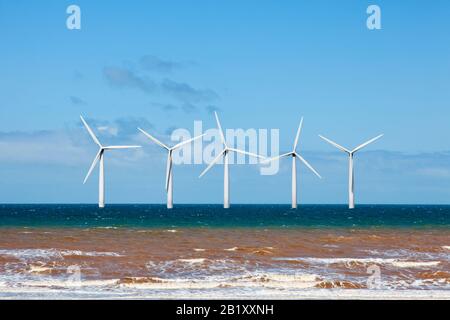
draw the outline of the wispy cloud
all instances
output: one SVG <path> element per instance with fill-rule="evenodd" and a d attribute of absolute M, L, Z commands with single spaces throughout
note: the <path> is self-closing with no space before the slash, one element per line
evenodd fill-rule
<path fill-rule="evenodd" d="M 197 111 L 199 109 L 196 106 L 190 103 L 184 103 L 182 106 L 183 111 L 187 113 L 192 113 Z"/>
<path fill-rule="evenodd" d="M 76 96 L 70 96 L 69 99 L 72 104 L 77 105 L 87 105 L 87 102 L 80 98 Z"/>
<path fill-rule="evenodd" d="M 171 112 L 179 110 L 189 114 L 190 113 L 197 112 L 200 110 L 199 106 L 189 102 L 181 103 L 179 105 L 168 103 L 160 103 L 154 102 L 150 104 L 153 105 L 151 106 L 157 107 L 166 112 Z"/>
<path fill-rule="evenodd" d="M 35 131 L 29 132 L 18 131 L 12 132 L 0 132 L 0 163 L 30 163 L 57 164 L 69 166 L 85 162 L 86 158 L 91 158 L 94 145 L 81 123 L 75 123 L 71 126 L 60 130 Z M 437 182 L 442 185 L 450 184 L 450 151 L 411 154 L 399 152 L 378 150 L 362 152 L 356 155 L 355 168 L 359 172 L 376 180 L 386 180 L 393 184 L 401 185 L 408 181 L 408 183 Z M 144 118 L 123 117 L 108 121 L 87 118 L 87 120 L 103 144 L 144 144 L 149 141 L 137 131 L 137 126 L 147 130 L 156 131 L 152 123 Z M 329 180 L 336 175 L 346 175 L 347 163 L 347 158 L 344 154 L 332 151 L 328 152 L 318 152 L 305 150 L 302 155 L 312 164 Z M 140 157 L 149 156 L 152 148 L 144 148 L 138 152 Z M 170 127 L 160 136 L 166 140 L 176 127 Z M 281 161 L 280 165 L 282 169 L 291 165 L 286 161 Z"/>
<path fill-rule="evenodd" d="M 150 129 L 154 127 L 154 125 L 144 118 L 128 117 L 117 118 L 113 123 L 117 126 L 119 134 L 126 136 L 132 136 L 136 134 L 136 131 L 138 127 Z"/>
<path fill-rule="evenodd" d="M 166 129 L 164 133 L 168 136 L 170 136 L 177 128 L 176 126 L 172 126 L 167 128 Z"/>
<path fill-rule="evenodd" d="M 161 107 L 164 111 L 171 111 L 180 109 L 177 107 L 179 106 L 176 106 L 172 104 L 162 104 Z"/>
<path fill-rule="evenodd" d="M 441 167 L 425 167 L 427 168 L 422 168 L 417 170 L 416 173 L 423 176 L 433 178 L 446 178 L 446 179 L 450 178 L 450 170 L 449 168 Z"/>
<path fill-rule="evenodd" d="M 142 69 L 148 71 L 154 71 L 160 73 L 170 73 L 177 69 L 181 68 L 183 66 L 182 63 L 162 59 L 156 56 L 152 55 L 146 55 L 142 57 L 141 57 L 139 61 L 139 63 Z"/>
<path fill-rule="evenodd" d="M 108 83 L 112 86 L 120 88 L 133 88 L 141 90 L 146 93 L 154 93 L 157 88 L 158 87 L 156 83 L 149 79 L 138 75 L 134 72 L 128 69 L 120 67 L 105 67 L 103 70 L 104 77 Z"/>
<path fill-rule="evenodd" d="M 209 105 L 205 107 L 205 109 L 209 114 L 213 114 L 215 112 L 213 111 L 220 112 L 221 110 L 221 109 L 217 107 L 212 105 Z"/>
<path fill-rule="evenodd" d="M 446 151 L 425 153 L 408 153 L 393 151 L 376 150 L 372 151 L 361 151 L 355 155 L 355 170 L 361 170 L 361 174 L 372 175 L 375 179 L 380 179 L 404 181 L 404 179 L 413 179 L 416 181 L 434 180 L 433 179 L 441 181 L 450 177 L 450 152 Z M 307 152 L 308 160 L 317 164 L 318 168 L 329 173 L 345 171 L 347 167 L 348 157 L 341 152 L 336 152 Z"/>
<path fill-rule="evenodd" d="M 63 129 L 53 130 L 0 132 L 0 163 L 9 164 L 36 164 L 69 166 L 86 165 L 86 161 L 92 160 L 93 154 L 93 148 L 97 148 L 81 123 L 75 123 Z M 154 127 L 148 120 L 141 118 L 122 117 L 109 121 L 102 121 L 90 118 L 85 118 L 103 145 L 120 144 L 140 144 L 145 140 L 136 128 L 139 127 L 150 129 Z M 123 152 L 114 153 L 113 158 L 121 159 L 127 162 L 133 162 L 141 159 L 146 156 L 150 155 L 150 150 L 141 150 L 137 149 L 129 152 Z M 116 165 L 121 161 L 112 160 Z"/>
<path fill-rule="evenodd" d="M 123 140 L 132 138 L 138 133 L 137 129 L 138 127 L 145 128 L 149 129 L 154 127 L 152 123 L 145 118 L 139 117 L 122 117 L 112 120 L 113 121 L 95 119 L 87 117 L 89 118 L 85 118 L 89 125 L 96 131 L 104 138 L 108 138 L 117 137 Z M 83 128 L 81 122 L 78 127 Z"/>
<path fill-rule="evenodd" d="M 80 142 L 73 139 L 68 132 L 60 129 L 55 131 L 14 132 L 0 132 L 0 148 L 3 152 L 0 152 L 0 162 L 7 164 L 62 164 L 66 166 L 71 166 L 83 163 L 82 159 L 88 156 L 88 150 L 81 147 Z"/>
<path fill-rule="evenodd" d="M 161 82 L 160 86 L 163 92 L 176 99 L 185 102 L 190 102 L 194 103 L 199 102 L 208 102 L 217 99 L 218 95 L 212 90 L 208 89 L 196 89 L 186 83 L 181 82 L 177 82 L 166 78 Z"/>
<path fill-rule="evenodd" d="M 192 105 L 200 103 L 210 103 L 220 97 L 214 90 L 206 88 L 197 88 L 188 83 L 171 79 L 166 77 L 161 79 L 150 79 L 145 72 L 151 70 L 158 71 L 158 73 L 168 73 L 180 67 L 180 63 L 163 60 L 154 56 L 149 55 L 141 58 L 138 68 L 111 66 L 103 68 L 103 75 L 109 85 L 118 88 L 130 88 L 137 89 L 147 94 L 153 94 L 157 93 L 167 98 L 183 103 L 180 109 L 191 113 L 193 108 L 185 108 L 188 104 Z M 171 108 L 173 111 L 175 108 Z"/>
<path fill-rule="evenodd" d="M 73 75 L 73 79 L 77 81 L 81 80 L 85 77 L 84 76 L 80 71 L 76 70 L 77 71 L 74 71 Z"/>

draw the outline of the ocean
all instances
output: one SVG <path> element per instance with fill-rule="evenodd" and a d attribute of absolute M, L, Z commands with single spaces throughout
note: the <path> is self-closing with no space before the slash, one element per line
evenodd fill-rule
<path fill-rule="evenodd" d="M 379 298 L 450 299 L 450 206 L 386 205 L 361 205 L 352 211 L 343 205 L 302 205 L 294 210 L 287 205 L 235 205 L 226 210 L 220 205 L 179 205 L 168 211 L 164 205 L 109 205 L 102 210 L 95 205 L 30 204 L 23 205 L 0 204 L 0 298 L 9 299 L 67 298 L 72 299 L 146 299 L 203 298 L 300 299 Z"/>

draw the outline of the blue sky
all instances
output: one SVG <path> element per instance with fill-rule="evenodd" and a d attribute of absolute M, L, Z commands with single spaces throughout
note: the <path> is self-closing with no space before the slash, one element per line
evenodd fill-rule
<path fill-rule="evenodd" d="M 280 128 L 280 151 L 289 150 L 300 116 L 305 117 L 301 146 L 304 155 L 325 178 L 320 181 L 302 167 L 299 172 L 299 201 L 307 203 L 346 203 L 347 165 L 345 155 L 337 152 L 317 137 L 321 133 L 350 148 L 380 133 L 386 134 L 382 139 L 356 156 L 356 201 L 366 203 L 449 203 L 450 195 L 450 105 L 450 44 L 448 40 L 450 5 L 448 1 L 130 1 L 0 1 L 0 87 L 0 202 L 97 202 L 97 173 L 84 186 L 81 182 L 97 150 L 79 122 L 79 114 L 86 115 L 104 143 L 140 143 L 144 150 L 111 154 L 107 161 L 107 202 L 140 202 L 161 203 L 165 201 L 164 182 L 165 154 L 142 138 L 135 129 L 139 125 L 168 142 L 172 128 L 193 128 L 193 120 L 203 120 L 205 128 L 215 126 L 211 110 L 218 110 L 224 126 L 230 128 Z M 277 176 L 260 176 L 256 166 L 235 166 L 231 168 L 231 200 L 236 203 L 290 203 L 290 162 L 286 160 Z M 198 175 L 206 165 L 182 166 L 174 168 L 174 202 L 195 203 L 220 203 L 222 199 L 222 169 L 219 165 L 200 181 Z M 80 5 L 82 15 L 82 30 L 66 29 L 66 7 L 71 4 Z M 366 29 L 368 4 L 379 4 L 382 15 L 382 30 Z"/>

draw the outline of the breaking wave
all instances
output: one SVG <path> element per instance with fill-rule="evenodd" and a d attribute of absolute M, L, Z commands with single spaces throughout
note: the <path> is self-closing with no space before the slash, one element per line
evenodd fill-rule
<path fill-rule="evenodd" d="M 113 252 L 88 251 L 74 250 L 61 250 L 51 248 L 53 249 L 0 249 L 0 256 L 6 256 L 13 257 L 20 260 L 26 260 L 42 259 L 46 260 L 51 259 L 62 259 L 67 256 L 75 256 L 98 257 L 104 256 L 111 257 L 120 257 L 123 255 Z"/>
<path fill-rule="evenodd" d="M 304 262 L 310 264 L 323 264 L 327 265 L 338 264 L 342 264 L 348 267 L 359 266 L 365 266 L 369 264 L 391 265 L 398 268 L 414 268 L 433 267 L 438 265 L 442 262 L 438 261 L 415 261 L 405 260 L 390 258 L 326 258 L 304 257 L 295 257 L 293 258 L 288 257 L 284 258 L 273 258 L 273 260 L 284 261 Z"/>

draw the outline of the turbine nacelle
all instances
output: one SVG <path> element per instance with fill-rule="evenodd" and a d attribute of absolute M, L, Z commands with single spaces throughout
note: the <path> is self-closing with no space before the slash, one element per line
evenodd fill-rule
<path fill-rule="evenodd" d="M 155 143 L 164 149 L 168 152 L 167 157 L 166 168 L 166 172 L 165 187 L 167 194 L 167 208 L 173 208 L 172 185 L 172 170 L 173 166 L 172 161 L 173 161 L 172 156 L 173 151 L 187 144 L 204 136 L 205 134 L 200 135 L 190 139 L 185 140 L 171 147 L 168 146 L 147 132 L 140 128 L 137 129 Z"/>
<path fill-rule="evenodd" d="M 264 157 L 254 153 L 252 153 L 242 150 L 235 148 L 228 147 L 218 116 L 216 112 L 214 112 L 216 121 L 220 134 L 221 141 L 224 147 L 224 148 L 210 163 L 207 167 L 199 176 L 200 179 L 207 171 L 209 171 L 212 166 L 219 161 L 219 159 L 223 156 L 225 157 L 229 152 L 233 152 L 258 158 L 259 159 L 264 159 Z"/>
<path fill-rule="evenodd" d="M 97 164 L 99 160 L 103 157 L 104 151 L 119 149 L 124 149 L 139 148 L 142 146 L 107 146 L 103 147 L 100 147 L 98 152 L 94 159 L 88 172 L 83 182 L 84 185 L 87 181 L 93 170 Z"/>
<path fill-rule="evenodd" d="M 211 162 L 200 175 L 199 178 L 201 178 L 207 172 L 211 169 L 213 165 L 217 163 L 222 156 L 224 160 L 224 208 L 229 208 L 230 204 L 229 197 L 229 173 L 228 169 L 229 165 L 228 158 L 228 154 L 231 152 L 238 153 L 258 158 L 265 159 L 262 156 L 242 150 L 236 148 L 232 148 L 228 147 L 223 130 L 216 112 L 214 112 L 215 117 L 218 129 L 220 134 L 220 138 L 224 148 Z"/>
<path fill-rule="evenodd" d="M 353 209 L 355 205 L 354 198 L 354 167 L 353 154 L 370 144 L 381 138 L 384 134 L 381 134 L 363 143 L 352 150 L 350 150 L 325 137 L 321 135 L 318 136 L 340 150 L 348 154 L 349 158 L 349 176 L 348 180 L 349 204 L 349 209 Z"/>
<path fill-rule="evenodd" d="M 281 158 L 286 157 L 292 157 L 292 188 L 291 202 L 292 208 L 297 208 L 297 180 L 296 159 L 300 160 L 306 167 L 314 173 L 317 177 L 322 178 L 320 174 L 296 151 L 298 145 L 301 132 L 303 124 L 303 117 L 302 117 L 299 124 L 295 138 L 292 151 L 277 156 L 263 161 L 265 163 L 273 161 L 277 161 Z"/>
<path fill-rule="evenodd" d="M 330 144 L 344 152 L 345 152 L 350 155 L 352 155 L 366 146 L 372 143 L 381 138 L 384 134 L 381 134 L 363 143 L 352 150 L 350 150 L 325 137 L 321 135 L 318 136 Z"/>
<path fill-rule="evenodd" d="M 120 149 L 130 149 L 139 148 L 142 146 L 103 146 L 95 135 L 94 133 L 82 116 L 80 115 L 81 121 L 88 132 L 92 139 L 99 148 L 99 149 L 89 169 L 89 170 L 84 179 L 83 184 L 88 180 L 97 163 L 101 162 L 100 166 L 99 185 L 99 206 L 102 207 L 104 206 L 104 183 L 103 176 L 104 178 L 103 167 L 103 158 L 105 151 Z"/>
<path fill-rule="evenodd" d="M 294 142 L 293 147 L 293 151 L 285 153 L 269 159 L 263 160 L 262 163 L 266 163 L 271 162 L 277 160 L 281 158 L 290 156 L 294 158 L 297 158 L 309 168 L 314 174 L 320 178 L 322 178 L 320 174 L 296 151 L 298 144 L 303 124 L 303 122 L 304 118 L 302 117 L 299 124 Z"/>

